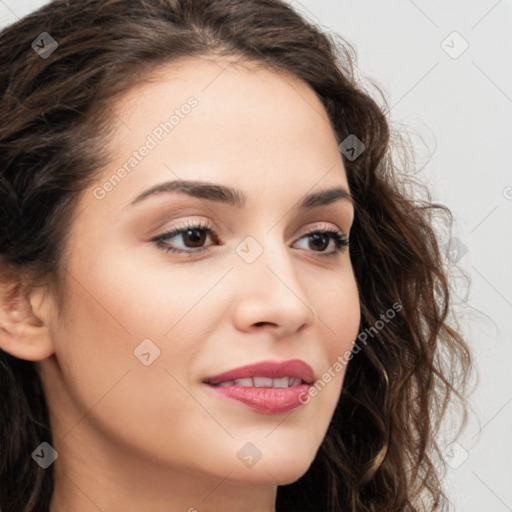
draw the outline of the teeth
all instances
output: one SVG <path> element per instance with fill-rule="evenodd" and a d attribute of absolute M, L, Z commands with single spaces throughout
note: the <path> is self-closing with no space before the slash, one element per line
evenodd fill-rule
<path fill-rule="evenodd" d="M 303 381 L 299 378 L 289 377 L 274 378 L 274 379 L 267 377 L 254 377 L 252 378 L 245 378 L 228 381 L 217 384 L 219 386 L 231 386 L 235 385 L 249 387 L 266 387 L 283 388 L 300 385 Z"/>
<path fill-rule="evenodd" d="M 277 378 L 273 379 L 272 386 L 282 388 L 289 387 L 289 380 L 291 380 L 287 377 L 283 377 L 281 378 Z"/>
<path fill-rule="evenodd" d="M 253 379 L 249 378 L 241 378 L 243 379 L 238 379 L 234 381 L 234 385 L 244 386 L 251 387 L 253 386 Z"/>
<path fill-rule="evenodd" d="M 233 385 L 233 382 L 235 381 L 228 381 L 224 382 L 217 384 L 220 386 L 229 386 Z"/>
<path fill-rule="evenodd" d="M 253 377 L 252 381 L 253 381 L 255 387 L 273 387 L 273 380 L 272 378 L 264 377 Z"/>

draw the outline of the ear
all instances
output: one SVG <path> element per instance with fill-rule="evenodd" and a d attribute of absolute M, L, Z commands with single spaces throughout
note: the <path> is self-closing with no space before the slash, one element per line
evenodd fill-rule
<path fill-rule="evenodd" d="M 23 360 L 37 361 L 45 359 L 52 355 L 54 351 L 53 342 L 50 335 L 49 322 L 49 294 L 46 286 L 23 285 L 18 278 L 11 275 L 5 281 L 5 274 L 0 279 L 0 348 L 11 355 Z"/>

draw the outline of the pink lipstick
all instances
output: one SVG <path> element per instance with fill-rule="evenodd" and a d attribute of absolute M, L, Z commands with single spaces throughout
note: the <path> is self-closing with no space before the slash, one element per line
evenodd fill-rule
<path fill-rule="evenodd" d="M 301 360 L 296 359 L 285 361 L 266 361 L 241 367 L 206 378 L 203 381 L 208 387 L 218 394 L 226 398 L 238 401 L 259 412 L 269 414 L 285 413 L 305 404 L 301 399 L 306 397 L 309 388 L 315 380 L 314 372 L 310 366 Z"/>

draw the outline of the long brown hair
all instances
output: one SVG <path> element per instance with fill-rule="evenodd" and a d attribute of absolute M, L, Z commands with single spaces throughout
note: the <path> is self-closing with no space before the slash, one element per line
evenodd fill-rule
<path fill-rule="evenodd" d="M 280 0 L 55 0 L 0 32 L 0 246 L 1 280 L 5 301 L 14 293 L 19 283 L 39 282 L 43 277 L 56 289 L 63 279 L 61 256 L 79 196 L 104 167 L 109 157 L 101 149 L 112 132 L 113 117 L 108 103 L 160 64 L 194 56 L 219 55 L 259 62 L 302 79 L 314 90 L 326 108 L 339 143 L 354 135 L 365 146 L 360 156 L 341 151 L 356 210 L 350 238 L 350 255 L 361 298 L 361 336 L 347 368 L 342 393 L 325 438 L 309 470 L 294 483 L 278 487 L 276 508 L 278 512 L 337 512 L 441 510 L 444 497 L 441 482 L 443 463 L 436 436 L 450 398 L 463 396 L 472 362 L 465 340 L 446 320 L 451 309 L 448 273 L 433 220 L 453 221 L 449 208 L 432 202 L 427 189 L 413 179 L 393 160 L 390 128 L 384 111 L 354 79 L 355 51 L 343 38 L 324 33 Z M 0 350 L 0 440 L 0 505 L 2 512 L 47 512 L 53 490 L 53 465 L 44 471 L 29 458 L 32 451 L 42 440 L 52 443 L 48 412 L 41 382 L 32 362 L 20 360 Z M 59 44 L 52 52 L 51 39 L 37 47 L 32 45 L 44 30 Z M 395 315 L 381 328 L 383 314 L 392 310 Z"/>

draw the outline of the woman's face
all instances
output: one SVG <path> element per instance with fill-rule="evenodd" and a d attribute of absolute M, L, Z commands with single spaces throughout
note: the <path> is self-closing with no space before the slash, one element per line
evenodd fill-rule
<path fill-rule="evenodd" d="M 83 194 L 66 248 L 65 271 L 67 295 L 64 308 L 56 312 L 51 327 L 55 355 L 39 364 L 50 406 L 57 450 L 74 454 L 58 462 L 65 468 L 102 460 L 88 471 L 112 474 L 159 467 L 159 474 L 189 474 L 195 478 L 228 476 L 233 483 L 283 484 L 295 481 L 308 469 L 325 435 L 341 391 L 344 371 L 338 371 L 315 397 L 293 409 L 276 407 L 282 402 L 289 405 L 289 391 L 246 389 L 253 405 L 229 398 L 204 379 L 255 362 L 301 360 L 312 368 L 316 381 L 354 344 L 360 322 L 359 299 L 348 250 L 331 234 L 308 236 L 311 232 L 332 231 L 348 234 L 355 214 L 351 202 L 338 193 L 300 207 L 306 196 L 335 188 L 349 190 L 342 159 L 325 110 L 313 91 L 299 81 L 250 64 L 226 66 L 229 61 L 200 59 L 165 66 L 149 81 L 133 89 L 114 105 L 113 113 L 119 121 L 110 148 L 113 158 L 97 183 Z M 191 188 L 170 189 L 185 182 L 206 182 L 231 191 L 190 195 Z M 146 190 L 172 182 L 169 190 L 145 195 Z M 174 229 L 182 229 L 181 233 L 163 236 Z"/>

